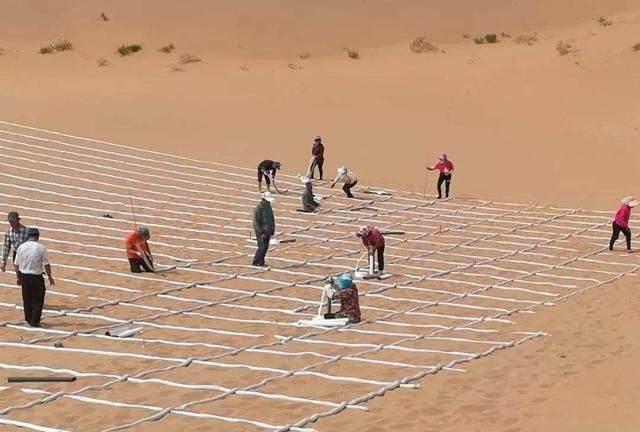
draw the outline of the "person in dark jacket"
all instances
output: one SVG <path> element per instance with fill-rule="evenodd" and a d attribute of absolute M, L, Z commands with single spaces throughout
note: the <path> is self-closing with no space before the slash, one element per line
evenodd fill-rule
<path fill-rule="evenodd" d="M 320 136 L 316 136 L 313 144 L 312 151 L 313 160 L 312 161 L 309 172 L 309 178 L 314 180 L 314 173 L 317 166 L 319 175 L 319 180 L 323 180 L 324 149 Z"/>
<path fill-rule="evenodd" d="M 302 203 L 303 207 L 302 212 L 315 212 L 319 211 L 320 203 L 316 202 L 314 198 L 313 190 L 313 186 L 311 181 L 307 181 L 305 184 L 306 188 L 302 196 Z"/>
<path fill-rule="evenodd" d="M 275 178 L 277 171 L 281 169 L 281 163 L 278 161 L 267 160 L 263 160 L 257 167 L 257 172 L 258 188 L 260 193 L 262 193 L 262 181 L 264 177 L 264 179 L 267 187 L 267 191 L 270 192 L 270 186 L 273 180 L 274 186 L 277 189 L 275 182 Z"/>
<path fill-rule="evenodd" d="M 271 204 L 274 200 L 270 192 L 264 192 L 262 196 L 261 202 L 256 206 L 253 212 L 253 227 L 256 237 L 258 249 L 255 254 L 252 264 L 254 266 L 265 267 L 265 258 L 268 250 L 271 237 L 275 234 L 275 220 Z"/>

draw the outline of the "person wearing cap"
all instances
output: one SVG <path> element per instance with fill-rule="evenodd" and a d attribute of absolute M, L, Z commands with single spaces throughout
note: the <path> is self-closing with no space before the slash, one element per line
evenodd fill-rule
<path fill-rule="evenodd" d="M 616 242 L 619 237 L 620 231 L 625 235 L 627 250 L 631 252 L 631 232 L 629 226 L 630 213 L 632 208 L 638 205 L 638 201 L 630 196 L 623 198 L 620 206 L 617 211 L 612 222 L 612 235 L 609 244 L 609 250 L 613 250 L 614 243 Z"/>
<path fill-rule="evenodd" d="M 262 193 L 262 182 L 263 176 L 265 181 L 267 189 L 270 193 L 270 187 L 272 179 L 275 187 L 275 178 L 277 171 L 281 169 L 281 163 L 278 161 L 267 160 L 263 160 L 257 167 L 257 172 L 258 188 L 260 193 Z"/>
<path fill-rule="evenodd" d="M 270 192 L 266 192 L 262 194 L 261 200 L 255 208 L 253 212 L 253 228 L 257 242 L 257 250 L 254 256 L 252 266 L 264 267 L 266 255 L 269 248 L 270 239 L 275 233 L 275 219 L 271 204 L 274 200 Z"/>
<path fill-rule="evenodd" d="M 313 180 L 314 176 L 315 169 L 317 166 L 319 175 L 319 180 L 323 180 L 324 149 L 324 145 L 323 144 L 320 136 L 316 136 L 312 148 L 312 156 L 313 158 L 309 172 L 309 178 Z"/>
<path fill-rule="evenodd" d="M 133 232 L 128 235 L 126 239 L 126 251 L 128 260 L 130 264 L 130 271 L 133 273 L 150 272 L 154 272 L 153 259 L 148 242 L 150 238 L 150 233 L 148 227 L 140 226 Z"/>
<path fill-rule="evenodd" d="M 357 288 L 353 282 L 351 273 L 344 273 L 335 279 L 334 283 L 325 288 L 328 298 L 334 301 L 340 301 L 340 310 L 334 314 L 332 313 L 325 313 L 324 319 L 347 318 L 349 323 L 357 323 L 361 321 L 361 313 L 359 305 L 359 296 Z"/>
<path fill-rule="evenodd" d="M 353 172 L 349 171 L 345 165 L 337 169 L 337 176 L 329 188 L 332 188 L 340 181 L 344 182 L 343 190 L 348 198 L 354 198 L 353 194 L 351 193 L 351 189 L 357 184 L 358 180 L 356 176 Z"/>
<path fill-rule="evenodd" d="M 356 234 L 357 237 L 362 239 L 363 244 L 367 250 L 369 257 L 377 255 L 378 265 L 378 270 L 381 274 L 384 270 L 384 261 L 385 239 L 379 229 L 371 226 L 361 226 Z"/>
<path fill-rule="evenodd" d="M 8 220 L 10 227 L 5 233 L 5 234 L 2 252 L 2 262 L 0 266 L 0 271 L 5 272 L 6 270 L 6 264 L 12 247 L 13 249 L 13 260 L 15 263 L 16 252 L 20 245 L 24 243 L 27 239 L 27 227 L 21 224 L 19 214 L 13 211 L 8 214 Z"/>
<path fill-rule="evenodd" d="M 305 183 L 305 190 L 302 195 L 302 202 L 303 208 L 301 211 L 305 212 L 314 213 L 319 211 L 320 203 L 316 202 L 314 197 L 313 190 L 313 186 L 310 180 Z"/>
<path fill-rule="evenodd" d="M 452 175 L 454 168 L 453 163 L 448 159 L 446 154 L 441 154 L 443 155 L 438 156 L 438 162 L 432 167 L 427 167 L 428 171 L 439 170 L 439 175 L 437 184 L 438 194 L 438 199 L 442 198 L 441 186 L 444 181 L 445 185 L 445 197 L 448 198 L 449 197 L 449 193 Z"/>
<path fill-rule="evenodd" d="M 16 255 L 14 262 L 17 278 L 17 283 L 21 286 L 25 320 L 31 327 L 40 327 L 41 316 L 44 303 L 46 289 L 44 280 L 43 273 L 46 272 L 50 285 L 55 285 L 48 256 L 47 248 L 39 242 L 40 233 L 38 229 L 32 227 L 27 229 L 27 240 L 19 246 Z"/>

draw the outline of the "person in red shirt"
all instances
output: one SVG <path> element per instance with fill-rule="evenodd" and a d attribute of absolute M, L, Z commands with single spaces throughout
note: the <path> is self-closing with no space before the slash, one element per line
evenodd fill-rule
<path fill-rule="evenodd" d="M 443 154 L 438 157 L 439 162 L 432 167 L 427 167 L 427 170 L 431 171 L 435 170 L 439 170 L 439 176 L 437 184 L 438 194 L 438 199 L 442 198 L 441 186 L 444 181 L 445 187 L 446 198 L 450 197 L 449 196 L 450 186 L 452 175 L 454 168 L 453 163 L 447 159 L 447 154 Z"/>
<path fill-rule="evenodd" d="M 126 251 L 130 266 L 131 273 L 154 272 L 153 259 L 148 243 L 150 236 L 148 228 L 140 226 L 134 232 L 128 235 L 126 239 Z"/>
<path fill-rule="evenodd" d="M 383 235 L 377 228 L 369 226 L 361 226 L 355 235 L 362 239 L 363 244 L 368 252 L 368 256 L 370 257 L 377 254 L 378 266 L 378 270 L 381 274 L 384 270 L 384 260 L 385 240 Z"/>
<path fill-rule="evenodd" d="M 313 143 L 312 152 L 313 160 L 310 167 L 309 172 L 309 178 L 313 180 L 314 176 L 315 168 L 318 167 L 319 176 L 319 180 L 323 180 L 323 174 L 324 152 L 324 146 L 322 143 L 320 136 L 316 136 Z"/>
<path fill-rule="evenodd" d="M 613 250 L 614 244 L 619 237 L 620 232 L 624 233 L 626 240 L 627 250 L 631 252 L 631 232 L 628 225 L 631 211 L 631 208 L 635 207 L 639 202 L 630 196 L 623 199 L 614 217 L 612 224 L 613 233 L 609 243 L 609 250 Z"/>

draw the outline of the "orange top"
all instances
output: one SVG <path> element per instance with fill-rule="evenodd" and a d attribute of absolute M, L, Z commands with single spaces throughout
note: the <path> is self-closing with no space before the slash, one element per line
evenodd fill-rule
<path fill-rule="evenodd" d="M 136 259 L 141 258 L 138 252 L 138 247 L 137 249 L 136 244 L 144 251 L 150 254 L 150 249 L 147 241 L 136 232 L 133 232 L 127 236 L 126 241 L 126 250 L 128 259 Z"/>

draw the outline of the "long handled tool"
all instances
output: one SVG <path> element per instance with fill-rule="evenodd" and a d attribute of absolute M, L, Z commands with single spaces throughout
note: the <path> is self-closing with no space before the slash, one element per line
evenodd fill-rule
<path fill-rule="evenodd" d="M 133 204 L 132 197 L 130 191 L 129 191 L 128 195 L 129 195 L 131 210 L 134 223 L 134 227 L 137 232 L 137 224 L 136 219 L 135 212 Z"/>
<path fill-rule="evenodd" d="M 74 376 L 32 376 L 28 377 L 16 376 L 11 376 L 6 380 L 10 383 L 31 382 L 74 382 L 77 378 Z"/>

